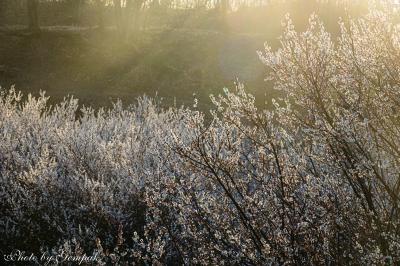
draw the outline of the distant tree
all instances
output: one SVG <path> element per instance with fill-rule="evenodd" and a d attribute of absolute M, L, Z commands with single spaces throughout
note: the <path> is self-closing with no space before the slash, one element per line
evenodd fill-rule
<path fill-rule="evenodd" d="M 1 3 L 0 1 L 0 25 L 4 24 L 3 23 L 3 21 L 4 15 L 5 7 L 7 3 L 6 1 L 2 1 Z"/>
<path fill-rule="evenodd" d="M 228 10 L 229 12 L 230 6 L 229 0 L 221 0 L 220 2 L 220 6 L 221 12 L 226 13 Z"/>
<path fill-rule="evenodd" d="M 75 15 L 75 22 L 78 26 L 81 22 L 82 12 L 83 5 L 85 4 L 85 0 L 76 0 L 74 1 L 75 3 L 74 7 Z"/>
<path fill-rule="evenodd" d="M 121 0 L 113 0 L 114 12 L 115 16 L 115 20 L 116 26 L 118 30 L 121 30 L 122 26 L 122 5 Z"/>
<path fill-rule="evenodd" d="M 104 1 L 102 0 L 96 0 L 97 18 L 97 26 L 100 28 L 98 29 L 103 29 L 104 27 Z"/>
<path fill-rule="evenodd" d="M 27 4 L 28 20 L 28 26 L 30 30 L 39 30 L 38 10 L 38 1 L 36 0 L 27 0 Z"/>
<path fill-rule="evenodd" d="M 140 10 L 141 10 L 145 2 L 145 0 L 127 0 L 126 3 L 125 21 L 124 22 L 125 24 L 130 26 L 132 30 L 137 30 L 140 28 L 139 21 Z"/>

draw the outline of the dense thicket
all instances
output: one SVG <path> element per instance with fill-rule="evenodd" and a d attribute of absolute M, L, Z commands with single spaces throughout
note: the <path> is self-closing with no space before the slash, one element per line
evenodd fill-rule
<path fill-rule="evenodd" d="M 255 108 L 253 97 L 239 83 L 235 92 L 226 91 L 223 96 L 211 97 L 214 107 L 211 121 L 205 122 L 203 113 L 182 108 L 162 110 L 149 99 L 141 98 L 136 105 L 124 110 L 118 102 L 113 109 L 96 111 L 84 107 L 76 119 L 77 101 L 71 98 L 52 108 L 46 106 L 47 97 L 22 99 L 14 90 L 2 93 L 0 99 L 0 142 L 1 252 L 7 252 L 16 248 L 32 251 L 65 252 L 75 254 L 99 252 L 103 261 L 123 264 L 129 262 L 148 263 L 273 265 L 282 264 L 398 264 L 400 260 L 400 176 L 400 103 L 400 36 L 397 11 L 390 7 L 374 7 L 364 18 L 340 21 L 341 34 L 337 41 L 333 41 L 317 17 L 311 16 L 307 32 L 297 33 L 288 17 L 280 49 L 275 51 L 268 47 L 260 56 L 268 68 L 268 76 L 287 98 L 276 102 L 273 112 Z"/>

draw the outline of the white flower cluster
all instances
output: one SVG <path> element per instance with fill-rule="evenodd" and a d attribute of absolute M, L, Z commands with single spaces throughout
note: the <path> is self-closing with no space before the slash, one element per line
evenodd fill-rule
<path fill-rule="evenodd" d="M 148 98 L 140 98 L 137 104 L 125 109 L 117 102 L 111 110 L 83 108 L 78 112 L 77 100 L 70 98 L 53 107 L 48 107 L 46 96 L 23 98 L 13 89 L 0 95 L 0 210 L 1 252 L 16 249 L 56 253 L 62 251 L 72 255 L 101 254 L 99 264 L 156 264 L 244 265 L 383 264 L 394 265 L 400 263 L 400 38 L 397 11 L 380 5 L 362 19 L 341 21 L 341 34 L 337 41 L 333 41 L 316 16 L 311 16 L 308 31 L 297 34 L 288 17 L 280 49 L 274 52 L 269 46 L 260 56 L 270 71 L 269 76 L 285 94 L 285 99 L 274 102 L 274 111 L 261 110 L 255 106 L 255 99 L 238 83 L 234 92 L 226 90 L 223 96 L 211 97 L 214 106 L 211 119 L 206 120 L 201 112 L 181 108 L 161 109 Z"/>

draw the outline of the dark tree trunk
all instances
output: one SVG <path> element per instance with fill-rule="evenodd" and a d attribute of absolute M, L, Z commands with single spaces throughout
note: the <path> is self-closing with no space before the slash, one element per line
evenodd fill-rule
<path fill-rule="evenodd" d="M 220 3 L 220 8 L 222 13 L 225 14 L 229 11 L 230 7 L 230 5 L 229 0 L 221 0 Z"/>
<path fill-rule="evenodd" d="M 115 13 L 115 20 L 116 26 L 118 31 L 122 32 L 123 30 L 123 26 L 122 11 L 121 0 L 113 0 L 114 7 Z"/>
<path fill-rule="evenodd" d="M 80 26 L 82 21 L 82 10 L 84 6 L 84 0 L 76 0 L 75 3 L 75 9 L 74 7 L 75 12 L 74 17 L 75 15 L 75 25 Z"/>
<path fill-rule="evenodd" d="M 135 33 L 139 28 L 139 15 L 141 6 L 143 2 L 143 0 L 126 0 L 126 5 L 124 17 L 124 23 L 126 26 L 126 38 L 128 39 L 132 33 Z"/>
<path fill-rule="evenodd" d="M 98 22 L 97 22 L 99 30 L 103 30 L 105 26 L 104 23 L 104 7 L 105 9 L 104 4 L 101 0 L 97 0 L 96 2 L 97 8 L 97 12 L 98 18 L 97 16 Z"/>
<path fill-rule="evenodd" d="M 27 4 L 28 20 L 28 26 L 30 30 L 39 30 L 38 11 L 38 1 L 36 0 L 27 0 Z"/>
<path fill-rule="evenodd" d="M 140 15 L 142 7 L 143 3 L 144 5 L 145 0 L 128 0 L 127 2 L 128 18 L 130 26 L 134 31 L 138 31 L 142 25 L 140 25 Z"/>
<path fill-rule="evenodd" d="M 3 25 L 3 19 L 5 16 L 6 15 L 2 13 L 5 13 L 5 8 L 6 2 L 4 1 L 5 2 L 0 2 L 0 26 Z"/>

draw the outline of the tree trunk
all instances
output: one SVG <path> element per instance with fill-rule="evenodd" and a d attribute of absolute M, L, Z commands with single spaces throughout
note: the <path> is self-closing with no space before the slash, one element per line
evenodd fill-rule
<path fill-rule="evenodd" d="M 104 23 L 104 5 L 103 1 L 99 0 L 96 1 L 97 9 L 97 16 L 98 22 L 97 20 L 98 28 L 101 30 L 103 30 L 105 26 Z"/>
<path fill-rule="evenodd" d="M 6 15 L 2 13 L 5 13 L 5 8 L 6 10 L 5 5 L 8 4 L 4 1 L 2 2 L 0 2 L 0 26 L 3 25 L 3 20 L 5 16 Z"/>
<path fill-rule="evenodd" d="M 75 5 L 75 25 L 77 26 L 81 26 L 82 18 L 82 10 L 84 6 L 84 0 L 76 0 Z"/>
<path fill-rule="evenodd" d="M 34 31 L 39 30 L 38 11 L 38 1 L 36 0 L 27 0 L 27 4 L 28 20 L 28 26 L 30 30 Z"/>
<path fill-rule="evenodd" d="M 1 27 L 4 23 L 5 13 L 5 7 L 3 6 L 7 3 L 0 3 L 0 25 Z"/>
<path fill-rule="evenodd" d="M 127 0 L 126 3 L 124 22 L 126 25 L 128 30 L 126 35 L 129 39 L 129 35 L 138 30 L 139 26 L 139 15 L 141 6 L 143 2 L 143 0 Z"/>
<path fill-rule="evenodd" d="M 230 7 L 230 5 L 229 0 L 221 0 L 220 3 L 220 8 L 222 13 L 225 14 L 229 11 Z"/>
<path fill-rule="evenodd" d="M 113 0 L 114 8 L 115 22 L 117 30 L 121 33 L 123 32 L 123 26 L 122 9 L 121 0 Z"/>

